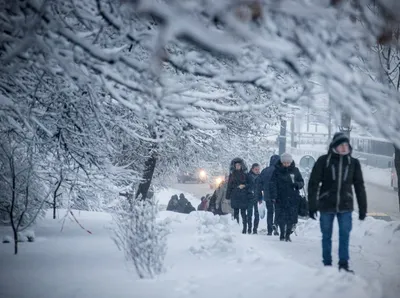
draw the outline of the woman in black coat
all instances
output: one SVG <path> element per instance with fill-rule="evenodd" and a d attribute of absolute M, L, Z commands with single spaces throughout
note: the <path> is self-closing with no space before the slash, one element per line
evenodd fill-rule
<path fill-rule="evenodd" d="M 227 200 L 230 200 L 232 209 L 234 209 L 234 217 L 239 224 L 239 210 L 241 215 L 243 224 L 243 229 L 242 233 L 245 234 L 247 229 L 247 210 L 249 202 L 248 180 L 247 175 L 247 169 L 243 160 L 239 158 L 235 158 L 231 163 L 231 172 L 229 176 L 226 197 Z"/>
<path fill-rule="evenodd" d="M 291 241 L 290 236 L 292 232 L 292 228 L 297 221 L 300 196 L 299 190 L 304 187 L 304 181 L 299 170 L 295 165 L 292 156 L 287 153 L 281 155 L 280 160 L 276 165 L 276 169 L 271 179 L 270 190 L 271 199 L 275 202 L 276 216 L 276 220 L 280 229 L 280 240 Z"/>

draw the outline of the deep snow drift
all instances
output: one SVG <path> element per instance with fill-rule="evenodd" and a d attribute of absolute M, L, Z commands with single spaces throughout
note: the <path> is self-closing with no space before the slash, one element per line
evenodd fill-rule
<path fill-rule="evenodd" d="M 19 255 L 13 256 L 12 244 L 0 244 L 0 260 L 2 275 L 0 282 L 0 297 L 10 298 L 39 297 L 69 298 L 132 297 L 194 298 L 213 297 L 223 298 L 244 297 L 311 297 L 338 298 L 376 297 L 395 298 L 400 291 L 400 257 L 398 251 L 400 244 L 400 222 L 386 222 L 370 218 L 361 223 L 355 220 L 351 244 L 352 266 L 356 272 L 355 276 L 338 272 L 336 268 L 323 268 L 321 262 L 319 224 L 311 220 L 300 223 L 292 243 L 279 242 L 278 237 L 262 235 L 241 235 L 239 226 L 228 216 L 219 217 L 205 212 L 193 212 L 187 215 L 164 211 L 160 212 L 160 219 L 169 221 L 170 235 L 164 274 L 153 280 L 138 280 L 130 265 L 125 262 L 122 254 L 113 243 L 108 228 L 112 216 L 104 213 L 74 211 L 79 222 L 93 234 L 88 234 L 71 220 L 66 220 L 62 233 L 60 220 L 52 220 L 50 216 L 35 228 L 36 243 L 22 243 Z M 181 191 L 165 190 L 157 194 L 161 205 L 166 205 L 171 195 Z M 333 254 L 335 261 L 337 254 L 336 233 Z M 196 198 L 186 194 L 189 199 L 196 204 Z M 261 229 L 266 227 L 263 219 Z M 61 209 L 60 216 L 66 212 Z M 7 231 L 2 228 L 1 235 Z"/>

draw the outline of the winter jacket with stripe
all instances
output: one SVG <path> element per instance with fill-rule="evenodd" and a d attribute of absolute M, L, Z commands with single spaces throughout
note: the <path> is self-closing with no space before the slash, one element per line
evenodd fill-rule
<path fill-rule="evenodd" d="M 354 210 L 353 193 L 352 185 L 354 185 L 355 192 L 357 199 L 360 214 L 367 214 L 367 201 L 365 187 L 360 163 L 358 159 L 352 157 L 351 153 L 343 156 L 335 153 L 331 148 L 327 154 L 319 157 L 312 170 L 308 186 L 308 193 L 309 209 L 314 212 L 318 210 L 321 212 L 345 212 Z"/>

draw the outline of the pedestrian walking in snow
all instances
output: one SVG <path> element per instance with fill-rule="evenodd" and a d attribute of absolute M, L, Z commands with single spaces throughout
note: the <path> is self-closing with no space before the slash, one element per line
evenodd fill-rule
<path fill-rule="evenodd" d="M 229 176 L 227 190 L 226 195 L 226 199 L 229 200 L 234 211 L 234 218 L 239 224 L 239 211 L 242 218 L 243 228 L 242 232 L 244 235 L 247 231 L 247 211 L 249 199 L 247 172 L 247 168 L 242 158 L 235 158 L 231 163 L 231 172 Z"/>
<path fill-rule="evenodd" d="M 280 158 L 280 161 L 276 164 L 276 168 L 272 176 L 270 184 L 270 193 L 271 197 L 275 202 L 277 222 L 280 229 L 280 240 L 290 242 L 291 240 L 290 236 L 294 225 L 297 221 L 298 211 L 300 196 L 299 190 L 304 187 L 304 181 L 300 172 L 296 166 L 291 155 L 287 153 L 283 153 Z"/>
<path fill-rule="evenodd" d="M 339 268 L 347 271 L 352 272 L 349 268 L 349 240 L 352 227 L 352 211 L 354 210 L 353 193 L 352 185 L 354 187 L 359 209 L 359 219 L 364 220 L 367 213 L 367 199 L 361 167 L 359 160 L 351 156 L 352 148 L 349 143 L 349 139 L 344 133 L 336 133 L 329 147 L 328 154 L 321 156 L 315 164 L 312 170 L 308 186 L 309 214 L 310 218 L 316 219 L 317 209 L 320 213 L 320 227 L 322 234 L 322 252 L 323 264 L 326 266 L 332 266 L 332 241 L 333 223 L 336 216 L 339 227 L 339 260 L 338 264 Z"/>
<path fill-rule="evenodd" d="M 249 192 L 249 200 L 248 204 L 247 213 L 248 225 L 247 223 L 248 234 L 257 234 L 259 222 L 258 202 L 262 200 L 262 196 L 257 189 L 258 180 L 260 173 L 260 166 L 258 163 L 254 163 L 251 168 L 248 174 L 248 180 L 249 184 L 248 188 Z M 253 212 L 254 214 L 254 226 L 253 223 Z"/>
<path fill-rule="evenodd" d="M 266 204 L 267 212 L 266 221 L 267 219 L 267 235 L 272 235 L 273 232 L 275 235 L 279 235 L 277 228 L 276 217 L 274 221 L 275 201 L 271 198 L 270 191 L 270 184 L 272 176 L 276 168 L 276 164 L 280 161 L 280 155 L 273 155 L 270 159 L 269 166 L 263 169 L 258 179 L 258 183 L 257 192 L 261 192 Z"/>

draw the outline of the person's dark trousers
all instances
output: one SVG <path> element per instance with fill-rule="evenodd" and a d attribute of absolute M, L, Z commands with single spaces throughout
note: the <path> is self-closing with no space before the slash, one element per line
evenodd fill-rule
<path fill-rule="evenodd" d="M 239 210 L 242 218 L 243 228 L 243 233 L 246 233 L 247 223 L 247 209 L 243 208 L 245 209 L 234 209 L 234 219 L 236 219 L 239 224 Z"/>
<path fill-rule="evenodd" d="M 234 218 L 237 222 L 238 224 L 239 222 L 239 210 L 241 210 L 236 208 L 235 207 L 233 216 Z"/>
<path fill-rule="evenodd" d="M 253 233 L 256 234 L 258 229 L 259 221 L 258 203 L 256 202 L 252 203 L 249 203 L 249 205 L 247 211 L 247 220 L 248 226 L 247 226 L 249 235 L 252 231 L 252 226 L 253 228 Z M 252 223 L 253 211 L 254 209 L 254 228 L 252 224 Z"/>
<path fill-rule="evenodd" d="M 271 200 L 267 200 L 266 202 L 267 214 L 266 218 L 267 222 L 267 231 L 268 233 L 272 233 L 273 232 L 274 222 L 274 205 L 272 201 Z"/>
<path fill-rule="evenodd" d="M 333 224 L 336 215 L 338 221 L 339 231 L 339 267 L 348 268 L 349 254 L 349 244 L 350 234 L 352 227 L 352 212 L 344 212 L 336 213 L 320 212 L 320 226 L 322 234 L 322 251 L 323 263 L 326 267 L 332 265 L 332 242 Z"/>
<path fill-rule="evenodd" d="M 293 223 L 290 221 L 288 221 L 283 223 L 281 222 L 279 223 L 280 235 L 280 240 L 284 240 L 291 241 L 290 238 L 290 236 L 292 231 Z"/>

